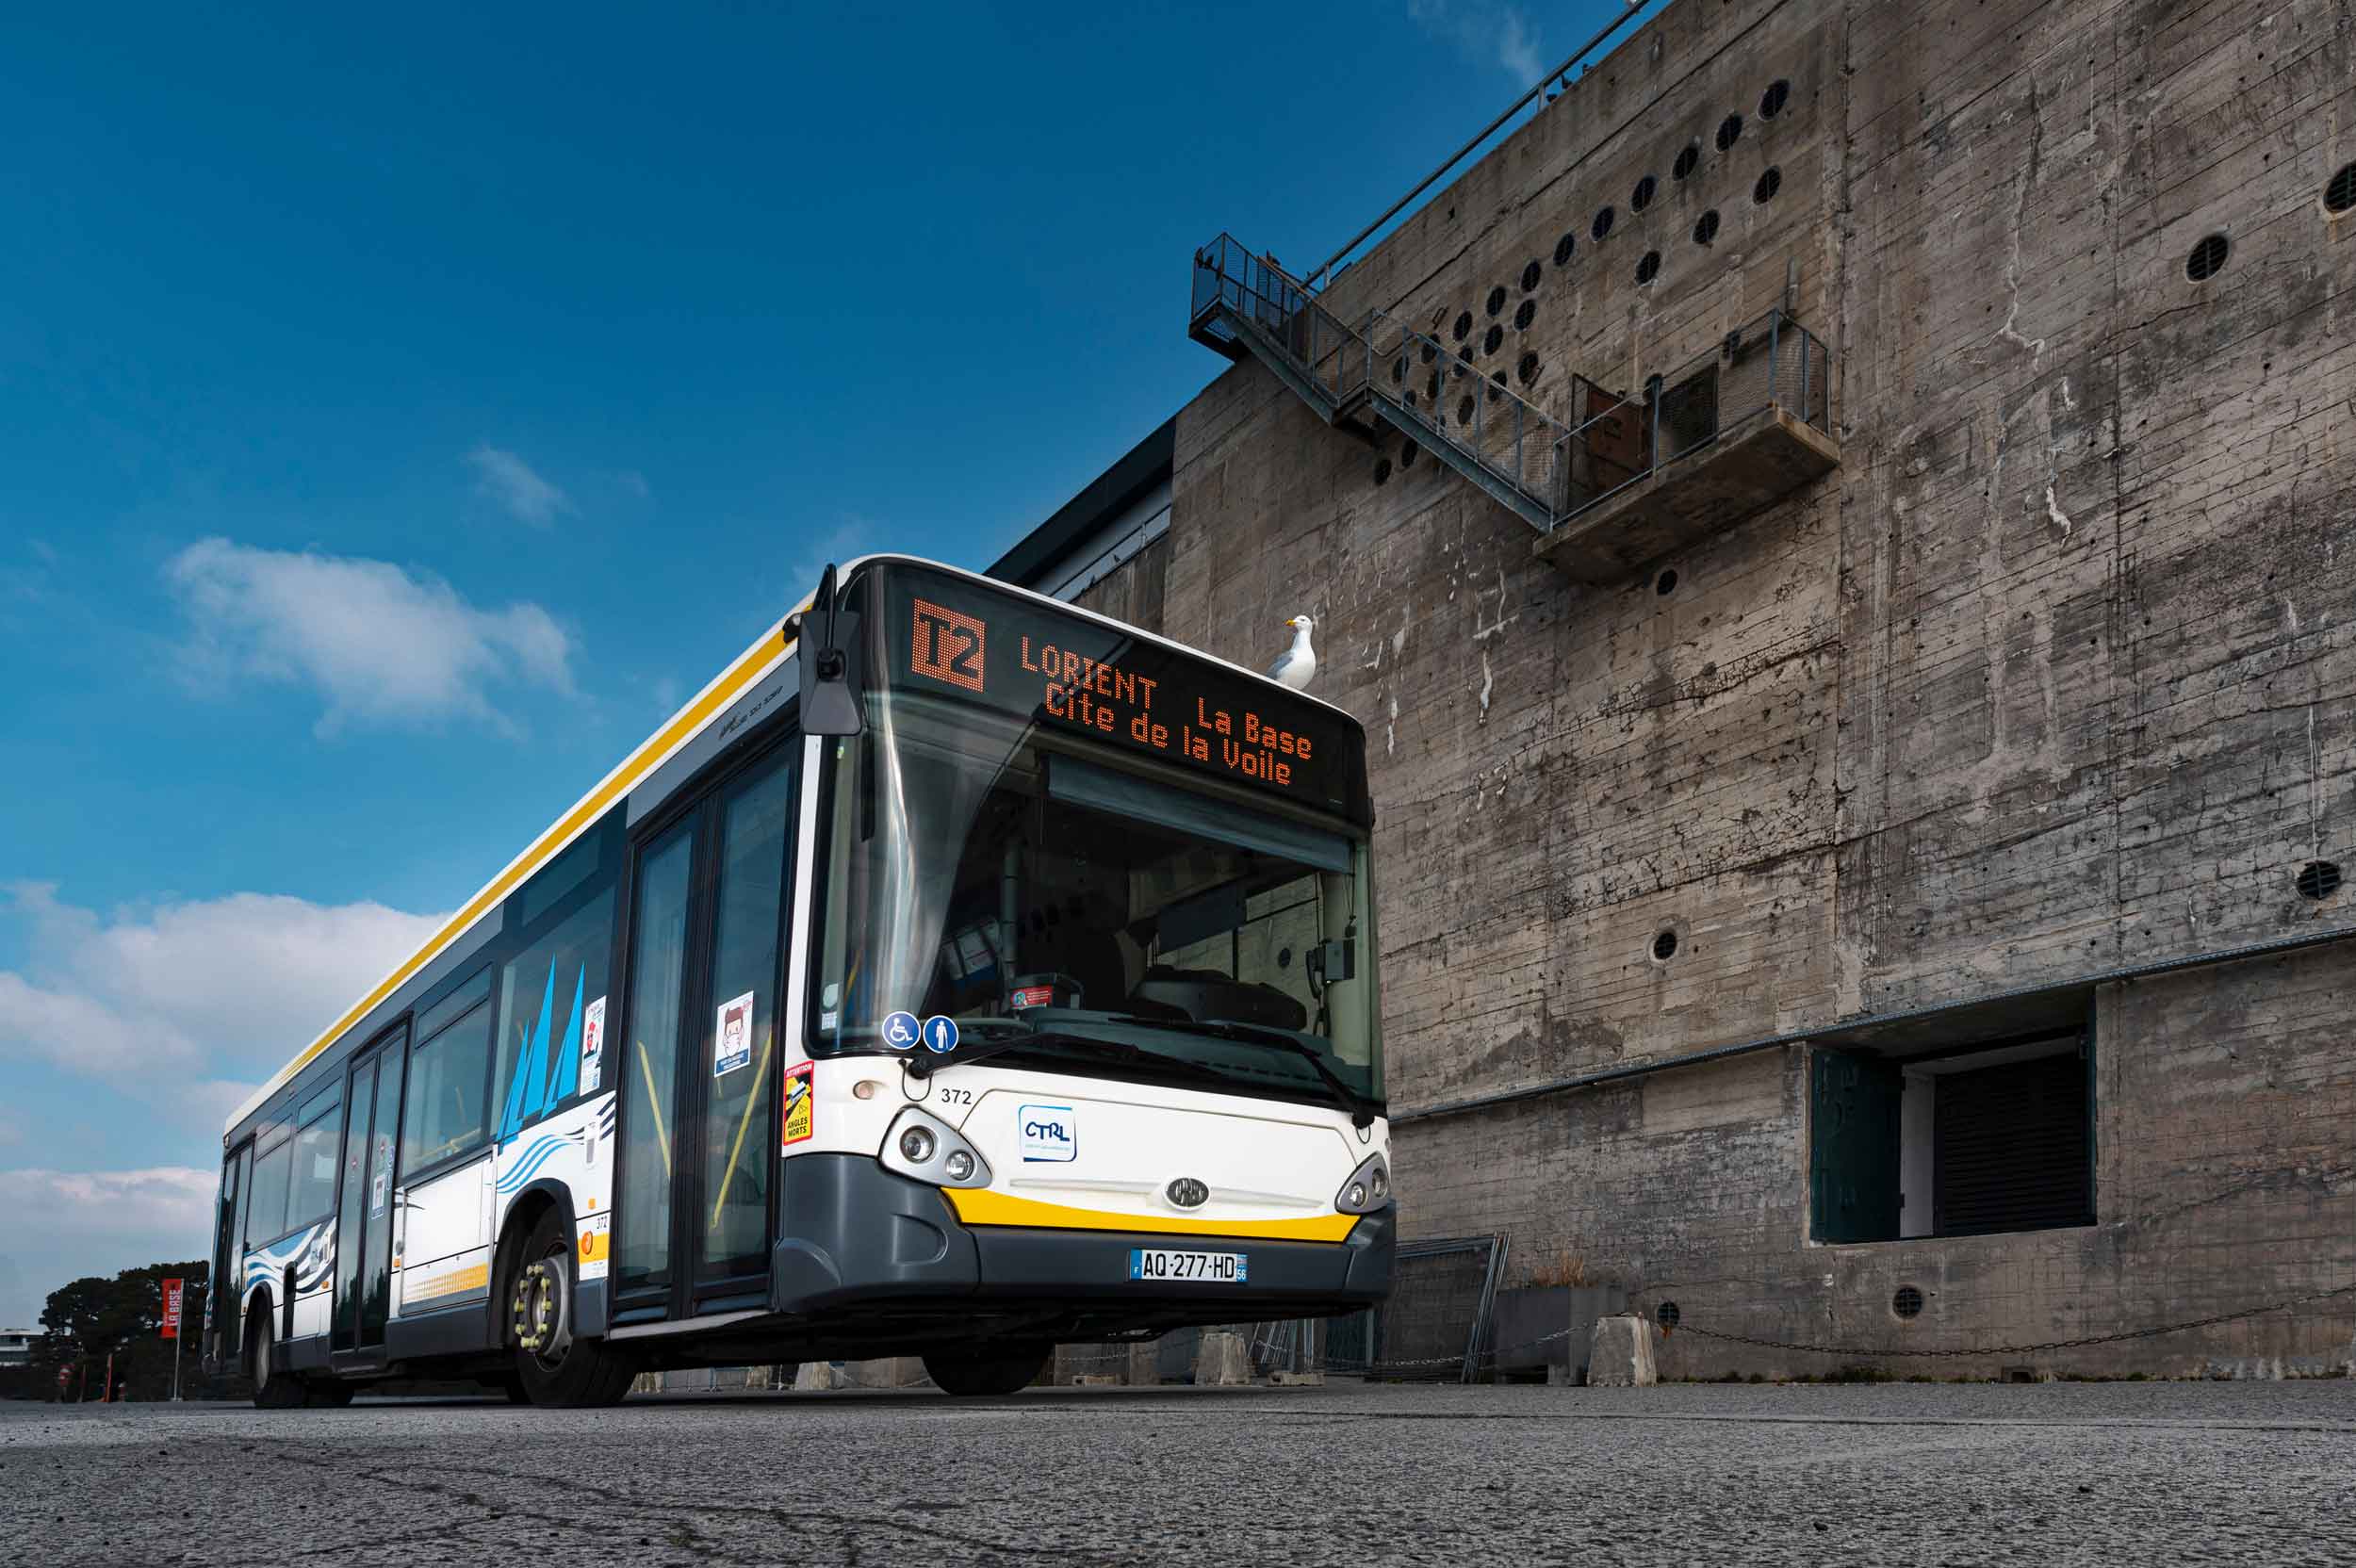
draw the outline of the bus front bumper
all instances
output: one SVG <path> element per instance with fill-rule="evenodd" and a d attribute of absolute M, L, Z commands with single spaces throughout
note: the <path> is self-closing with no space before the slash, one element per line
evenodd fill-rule
<path fill-rule="evenodd" d="M 1118 1318 L 1132 1306 L 1140 1321 L 1221 1322 L 1248 1318 L 1330 1315 L 1379 1303 L 1389 1292 L 1396 1238 L 1395 1205 L 1363 1216 L 1341 1243 L 1324 1243 L 1105 1231 L 966 1225 L 957 1217 L 940 1189 L 890 1172 L 870 1156 L 813 1153 L 785 1161 L 781 1168 L 782 1237 L 772 1254 L 771 1310 L 801 1316 L 822 1316 L 845 1308 L 949 1306 L 954 1300 L 1068 1305 L 1097 1318 Z M 1246 1254 L 1248 1277 L 1241 1285 L 1133 1281 L 1130 1252 L 1138 1247 Z"/>

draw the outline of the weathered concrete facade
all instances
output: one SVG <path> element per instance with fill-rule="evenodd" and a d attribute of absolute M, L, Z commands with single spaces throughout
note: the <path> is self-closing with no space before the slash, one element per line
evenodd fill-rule
<path fill-rule="evenodd" d="M 1841 1246 L 1810 1241 L 1810 1043 L 1423 1120 L 1415 1109 L 1616 1067 L 2348 926 L 2353 892 L 2301 897 L 2293 879 L 2307 862 L 2350 858 L 2356 763 L 2356 214 L 2327 211 L 2326 184 L 2356 156 L 2356 17 L 2344 0 L 2168 6 L 2151 0 L 1679 0 L 1335 281 L 1325 298 L 1340 317 L 1380 305 L 1441 330 L 1505 290 L 1499 368 L 1539 356 L 1531 397 L 1565 399 L 1568 373 L 1631 388 L 1783 300 L 1834 351 L 1836 472 L 1618 588 L 1582 587 L 1534 556 L 1532 529 L 1396 435 L 1376 450 L 1326 425 L 1254 361 L 1238 363 L 1179 416 L 1170 536 L 1085 600 L 1245 662 L 1266 662 L 1290 612 L 1317 617 L 1323 695 L 1360 715 L 1371 736 L 1397 1163 L 1411 1235 L 1508 1232 L 1518 1274 L 1570 1265 L 1722 1333 L 1892 1350 L 2041 1343 L 2177 1323 L 2356 1284 L 2356 948 L 2332 946 L 2093 987 L 2093 1225 Z M 2064 1350 L 1916 1364 L 1929 1372 L 2326 1372 L 2349 1359 L 2356 1294 L 2200 1329 Z M 1830 1370 L 1841 1358 L 1674 1333 L 1661 1348 L 1663 1377 Z M 2186 258 L 2211 234 L 2231 243 L 2223 268 L 2196 283 Z M 1920 1316 L 1892 1312 L 1900 1285 L 1923 1293 Z"/>

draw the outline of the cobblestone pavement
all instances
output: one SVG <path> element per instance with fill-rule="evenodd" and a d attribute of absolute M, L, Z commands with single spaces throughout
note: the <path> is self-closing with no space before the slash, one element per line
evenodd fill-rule
<path fill-rule="evenodd" d="M 546 1563 L 2348 1563 L 2356 1560 L 2356 1381 L 2270 1384 L 1677 1386 L 1634 1390 L 1328 1385 L 1310 1389 L 1036 1390 L 1002 1400 L 956 1401 L 930 1392 L 639 1398 L 613 1411 L 560 1413 L 478 1402 L 361 1402 L 347 1410 L 269 1413 L 224 1406 L 0 1407 L 0 1559 L 28 1565 L 333 1561 L 351 1564 Z"/>

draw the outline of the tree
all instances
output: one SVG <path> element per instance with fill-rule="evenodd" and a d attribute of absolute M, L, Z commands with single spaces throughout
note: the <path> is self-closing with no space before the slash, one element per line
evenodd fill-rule
<path fill-rule="evenodd" d="M 21 1397 L 59 1397 L 58 1370 L 68 1370 L 73 1379 L 62 1394 L 69 1399 L 84 1385 L 91 1398 L 103 1396 L 108 1359 L 111 1354 L 118 1396 L 142 1399 L 169 1398 L 172 1380 L 173 1344 L 160 1337 L 163 1279 L 176 1277 L 186 1281 L 179 1354 L 183 1393 L 199 1397 L 212 1392 L 200 1365 L 200 1334 L 208 1266 L 202 1261 L 156 1264 L 125 1270 L 110 1279 L 95 1276 L 74 1280 L 51 1293 L 41 1317 L 45 1335 L 37 1346 Z"/>

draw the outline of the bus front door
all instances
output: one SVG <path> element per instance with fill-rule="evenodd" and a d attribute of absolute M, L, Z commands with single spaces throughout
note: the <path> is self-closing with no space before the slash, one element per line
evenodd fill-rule
<path fill-rule="evenodd" d="M 336 1233 L 333 1348 L 336 1359 L 370 1362 L 381 1359 L 390 1295 L 390 1240 L 394 1168 L 407 1037 L 402 1024 L 360 1054 L 351 1066 L 346 1093 L 347 1116 Z"/>
<path fill-rule="evenodd" d="M 617 1042 L 625 1054 L 614 1261 L 616 1325 L 737 1311 L 767 1300 L 770 1194 L 777 1142 L 777 1100 L 783 976 L 781 941 L 791 906 L 788 881 L 799 774 L 791 743 L 725 779 L 637 849 L 630 948 L 630 1019 Z"/>

